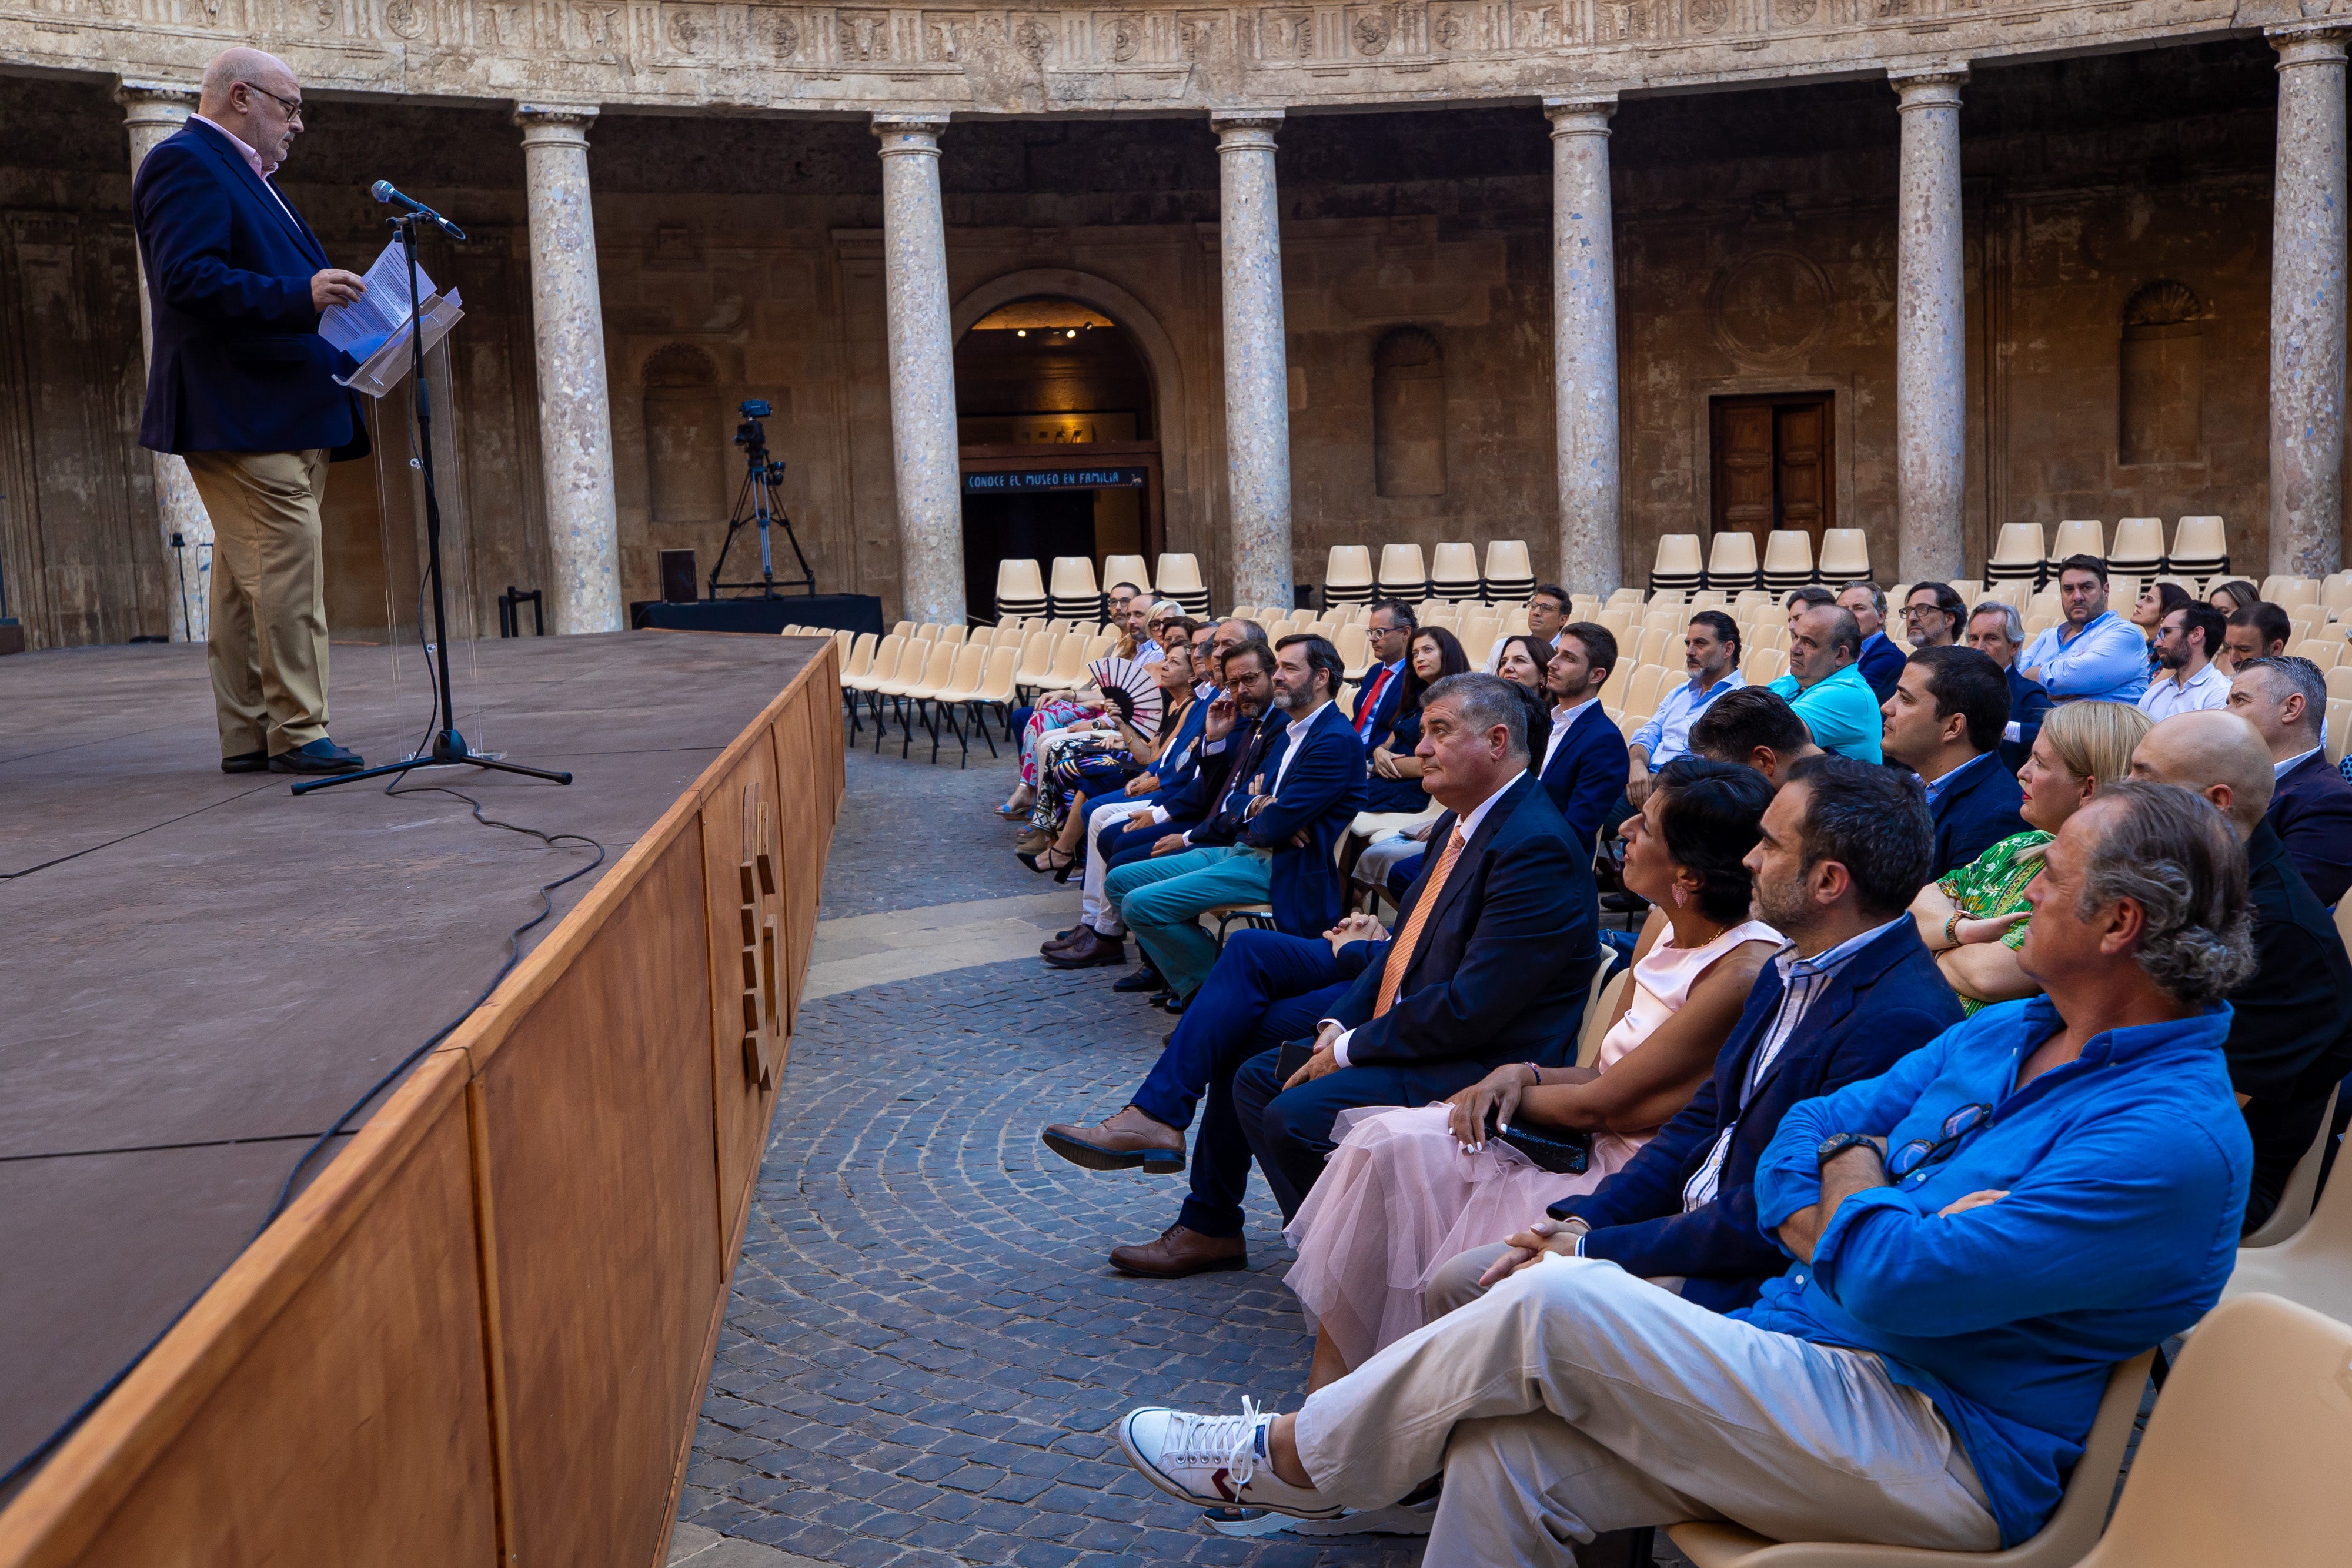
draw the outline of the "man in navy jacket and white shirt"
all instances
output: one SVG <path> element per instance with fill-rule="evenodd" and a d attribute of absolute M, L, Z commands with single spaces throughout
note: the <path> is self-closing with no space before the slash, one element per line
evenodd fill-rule
<path fill-rule="evenodd" d="M 1972 862 L 1995 843 L 2028 830 L 2020 814 L 2022 791 L 1997 752 L 2011 707 L 2007 674 L 1987 655 L 1973 649 L 1941 646 L 1919 649 L 1906 662 L 1893 695 L 1883 704 L 1883 747 L 1886 759 L 1916 770 L 1922 781 L 1934 825 L 1933 879 Z"/>
<path fill-rule="evenodd" d="M 1575 622 L 1562 628 L 1546 672 L 1546 688 L 1554 704 L 1551 728 L 1537 774 L 1571 832 L 1571 841 L 1589 851 L 1602 833 L 1616 827 L 1610 811 L 1625 791 L 1629 763 L 1624 737 L 1601 706 L 1600 695 L 1618 660 L 1614 634 L 1597 623 Z"/>
<path fill-rule="evenodd" d="M 152 351 L 140 444 L 184 457 L 215 530 L 208 651 L 225 771 L 350 772 L 362 760 L 328 739 L 328 636 L 320 508 L 329 462 L 367 454 L 365 428 L 356 396 L 332 382 L 339 353 L 316 332 L 323 310 L 358 299 L 364 280 L 331 267 L 316 235 L 269 182 L 302 127 L 302 88 L 285 62 L 252 48 L 230 48 L 206 68 L 196 114 L 145 158 L 133 183 L 134 220 L 152 316 Z"/>
<path fill-rule="evenodd" d="M 2242 664 L 2231 684 L 2227 708 L 2251 723 L 2261 736 L 2273 762 L 2274 787 L 2265 819 L 2283 843 L 2297 872 L 2323 906 L 2333 907 L 2352 886 L 2352 787 L 2327 760 L 2320 734 L 2326 702 L 2325 678 L 2312 662 L 2290 654 Z"/>

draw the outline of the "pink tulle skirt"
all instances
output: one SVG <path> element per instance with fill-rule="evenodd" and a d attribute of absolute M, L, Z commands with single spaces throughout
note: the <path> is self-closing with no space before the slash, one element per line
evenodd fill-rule
<path fill-rule="evenodd" d="M 1286 1235 L 1298 1253 L 1286 1281 L 1353 1369 L 1426 1322 L 1422 1291 L 1441 1266 L 1462 1251 L 1502 1241 L 1542 1215 L 1549 1203 L 1591 1190 L 1630 1160 L 1647 1139 L 1595 1134 L 1591 1167 L 1580 1176 L 1545 1172 L 1507 1145 L 1493 1140 L 1477 1155 L 1465 1154 L 1449 1131 L 1450 1107 L 1443 1103 L 1416 1108 L 1342 1113 L 1343 1138 Z"/>

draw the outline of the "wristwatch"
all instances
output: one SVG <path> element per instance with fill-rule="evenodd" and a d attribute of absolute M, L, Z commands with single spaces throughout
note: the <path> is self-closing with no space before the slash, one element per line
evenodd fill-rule
<path fill-rule="evenodd" d="M 1874 1140 L 1869 1135 L 1852 1132 L 1845 1132 L 1833 1134 L 1821 1141 L 1817 1147 L 1817 1170 L 1825 1167 L 1827 1164 L 1844 1152 L 1855 1146 L 1873 1144 Z"/>

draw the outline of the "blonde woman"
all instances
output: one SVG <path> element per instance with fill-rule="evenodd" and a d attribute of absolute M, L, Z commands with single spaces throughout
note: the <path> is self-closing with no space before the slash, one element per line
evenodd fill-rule
<path fill-rule="evenodd" d="M 1921 936 L 1969 1014 L 1989 1004 L 2036 995 L 2041 988 L 2021 970 L 2016 956 L 2027 928 L 2026 888 L 2042 869 L 2044 849 L 2065 821 L 2101 788 L 2127 776 L 2133 748 L 2152 726 L 2147 716 L 2131 705 L 2088 700 L 2059 705 L 2045 720 L 2019 777 L 2021 797 L 2020 814 L 2031 831 L 1999 841 L 1977 859 L 1923 888 L 1910 907 Z"/>

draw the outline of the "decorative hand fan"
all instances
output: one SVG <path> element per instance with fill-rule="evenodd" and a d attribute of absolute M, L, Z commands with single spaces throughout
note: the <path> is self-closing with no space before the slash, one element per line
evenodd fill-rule
<path fill-rule="evenodd" d="M 1088 664 L 1088 672 L 1106 698 L 1132 727 L 1147 737 L 1156 737 L 1163 713 L 1163 693 L 1144 664 L 1124 658 L 1106 657 Z"/>

